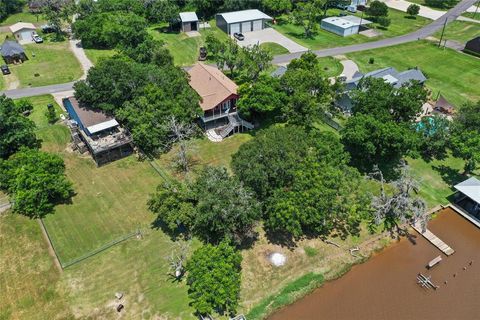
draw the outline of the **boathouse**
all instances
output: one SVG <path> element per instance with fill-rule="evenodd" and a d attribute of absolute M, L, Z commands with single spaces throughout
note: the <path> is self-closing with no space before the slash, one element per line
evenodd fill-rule
<path fill-rule="evenodd" d="M 455 196 L 455 205 L 460 208 L 464 211 L 463 215 L 470 220 L 478 226 L 480 226 L 480 180 L 474 177 L 472 177 L 454 186 L 458 193 Z M 465 213 L 469 215 L 465 216 Z"/>

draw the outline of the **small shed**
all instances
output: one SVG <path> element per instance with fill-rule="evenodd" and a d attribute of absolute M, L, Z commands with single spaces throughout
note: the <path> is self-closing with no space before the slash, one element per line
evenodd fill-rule
<path fill-rule="evenodd" d="M 355 34 L 359 33 L 361 27 L 372 23 L 371 21 L 354 16 L 350 15 L 351 16 L 337 17 L 329 17 L 321 20 L 321 28 L 328 31 L 344 37 Z"/>
<path fill-rule="evenodd" d="M 435 110 L 442 113 L 450 115 L 454 113 L 455 107 L 441 95 L 440 96 L 435 105 L 434 110 Z"/>
<path fill-rule="evenodd" d="M 265 29 L 266 25 L 266 21 L 270 21 L 274 19 L 257 9 L 251 9 L 249 10 L 236 11 L 234 12 L 220 13 L 216 15 L 216 22 L 217 26 L 227 34 L 232 35 L 235 33 L 244 33 L 253 31 L 257 31 Z"/>
<path fill-rule="evenodd" d="M 475 55 L 480 56 L 480 36 L 479 36 L 467 42 L 464 49 L 465 52 L 470 53 Z"/>
<path fill-rule="evenodd" d="M 36 32 L 36 27 L 31 23 L 26 23 L 20 22 L 10 26 L 10 29 L 14 36 L 17 41 L 21 44 L 23 44 L 34 43 L 33 36 Z"/>
<path fill-rule="evenodd" d="M 2 45 L 0 49 L 0 53 L 4 60 L 7 64 L 17 63 L 21 63 L 28 59 L 22 46 L 18 43 L 14 41 L 12 41 L 6 40 Z"/>
<path fill-rule="evenodd" d="M 194 31 L 198 31 L 199 27 L 199 21 L 197 16 L 195 12 L 182 12 L 178 15 L 180 15 L 181 25 L 181 31 L 185 32 Z"/>

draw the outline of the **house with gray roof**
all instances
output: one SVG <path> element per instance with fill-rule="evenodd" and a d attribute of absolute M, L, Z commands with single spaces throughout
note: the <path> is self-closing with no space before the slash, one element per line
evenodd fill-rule
<path fill-rule="evenodd" d="M 26 55 L 23 47 L 18 43 L 16 41 L 6 40 L 2 45 L 0 49 L 0 53 L 4 60 L 6 64 L 17 63 L 21 63 L 28 59 Z"/>
<path fill-rule="evenodd" d="M 399 88 L 408 83 L 415 81 L 424 84 L 427 79 L 420 69 L 416 68 L 410 69 L 399 73 L 394 67 L 389 67 L 370 72 L 365 74 L 358 72 L 354 74 L 353 78 L 345 82 L 345 91 L 341 98 L 336 103 L 345 113 L 351 113 L 353 107 L 350 94 L 353 90 L 357 89 L 359 84 L 362 79 L 370 77 L 381 79 L 390 84 L 395 88 Z"/>

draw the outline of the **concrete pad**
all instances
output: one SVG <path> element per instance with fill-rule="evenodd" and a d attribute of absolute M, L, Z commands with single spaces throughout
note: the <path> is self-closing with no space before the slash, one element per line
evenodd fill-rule
<path fill-rule="evenodd" d="M 262 30 L 250 32 L 242 33 L 246 38 L 242 41 L 236 41 L 242 47 L 251 46 L 255 44 L 260 44 L 270 42 L 276 43 L 282 46 L 287 49 L 290 53 L 294 53 L 308 51 L 308 49 L 298 44 L 272 28 L 267 28 Z"/>
<path fill-rule="evenodd" d="M 368 38 L 372 38 L 377 37 L 383 34 L 379 31 L 374 29 L 367 29 L 367 30 L 360 32 L 360 34 L 367 37 Z"/>
<path fill-rule="evenodd" d="M 446 13 L 445 11 L 437 10 L 421 5 L 419 5 L 420 9 L 419 16 L 427 18 L 432 20 L 436 20 L 438 19 Z M 385 3 L 386 3 L 388 7 L 401 11 L 406 12 L 408 7 L 413 3 L 408 1 L 402 0 L 380 0 Z"/>
<path fill-rule="evenodd" d="M 68 91 L 60 92 L 56 93 L 52 93 L 52 95 L 56 103 L 61 107 L 63 111 L 67 111 L 64 108 L 62 100 L 65 98 L 69 97 L 74 96 L 74 90 L 70 90 Z"/>
<path fill-rule="evenodd" d="M 185 32 L 185 34 L 189 37 L 198 37 L 202 35 L 197 31 L 188 31 L 190 32 Z"/>

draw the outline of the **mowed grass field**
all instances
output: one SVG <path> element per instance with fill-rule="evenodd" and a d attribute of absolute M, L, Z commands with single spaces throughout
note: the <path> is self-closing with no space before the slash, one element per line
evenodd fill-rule
<path fill-rule="evenodd" d="M 419 67 L 428 79 L 426 86 L 432 90 L 432 96 L 435 97 L 440 93 L 446 97 L 454 105 L 459 106 L 469 101 L 477 102 L 480 98 L 480 87 L 478 84 L 480 77 L 480 59 L 448 49 L 440 49 L 434 44 L 424 41 L 419 41 L 391 47 L 348 54 L 347 56 L 359 65 L 361 71 L 366 72 L 382 68 L 391 66 L 396 68 L 400 71 L 415 67 Z M 374 58 L 374 64 L 369 63 L 369 58 Z"/>
<path fill-rule="evenodd" d="M 36 254 L 25 268 L 28 272 L 22 270 L 9 274 L 8 284 L 13 288 L 12 283 L 23 281 L 37 289 L 40 295 L 46 295 L 47 302 L 62 295 L 54 301 L 59 304 L 50 303 L 51 313 L 41 313 L 43 301 L 30 298 L 20 302 L 37 311 L 39 319 L 67 318 L 70 313 L 77 317 L 117 319 L 115 292 L 122 292 L 126 295 L 123 302 L 125 306 L 124 317 L 131 319 L 149 319 L 157 317 L 176 319 L 195 319 L 188 304 L 186 284 L 174 282 L 168 272 L 169 264 L 168 259 L 175 245 L 161 230 L 152 229 L 150 225 L 156 217 L 147 211 L 146 204 L 148 197 L 162 181 L 147 162 L 139 162 L 132 156 L 97 169 L 90 158 L 80 156 L 67 150 L 67 145 L 70 140 L 68 130 L 63 124 L 48 125 L 45 116 L 46 104 L 55 102 L 51 96 L 38 96 L 30 99 L 36 107 L 30 117 L 37 123 L 39 138 L 43 140 L 42 150 L 58 153 L 65 160 L 67 176 L 73 181 L 76 194 L 70 204 L 58 206 L 55 212 L 43 219 L 62 262 L 77 257 L 125 233 L 142 228 L 141 239 L 133 238 L 66 269 L 59 275 L 55 271 L 44 240 L 26 239 L 24 243 L 12 236 L 9 242 L 1 241 L 3 251 L 13 256 L 8 261 L 9 270 L 16 266 L 15 254 L 19 254 L 21 258 Z M 23 311 L 24 307 L 14 304 L 5 311 L 6 319 Z M 8 227 L 16 229 L 12 233 L 21 231 L 19 224 L 24 220 L 8 220 Z M 48 262 L 49 269 L 44 271 L 34 264 L 42 259 Z M 31 241 L 40 244 L 43 250 L 34 251 Z M 28 221 L 33 223 L 32 228 L 41 235 L 37 221 Z M 46 290 L 50 287 L 38 285 L 41 280 L 56 290 Z M 35 274 L 39 279 L 28 277 L 31 273 Z M 192 251 L 199 243 L 193 241 Z M 57 112 L 61 113 L 60 107 L 55 104 Z M 22 250 L 16 250 L 16 245 L 22 246 Z M 20 300 L 12 296 L 11 301 Z M 2 286 L 7 286 L 6 279 Z"/>
<path fill-rule="evenodd" d="M 105 49 L 106 50 L 94 49 L 84 49 L 84 51 L 90 61 L 95 65 L 102 59 L 111 57 L 115 55 L 115 50 L 111 50 Z"/>
<path fill-rule="evenodd" d="M 405 12 L 389 9 L 389 17 L 391 20 L 391 25 L 386 29 L 381 28 L 376 24 L 369 25 L 382 35 L 370 38 L 359 34 L 343 37 L 327 31 L 320 28 L 316 34 L 311 37 L 305 37 L 303 28 L 289 22 L 287 16 L 283 16 L 278 19 L 278 24 L 273 25 L 273 28 L 298 43 L 312 50 L 334 47 L 343 46 L 372 41 L 402 35 L 417 30 L 431 22 L 432 21 L 421 17 L 414 19 L 408 18 Z M 329 16 L 337 16 L 341 11 L 337 9 L 331 9 L 327 12 Z M 360 15 L 358 13 L 354 15 Z M 368 19 L 368 17 L 363 18 Z"/>
<path fill-rule="evenodd" d="M 24 45 L 25 52 L 29 60 L 19 65 L 10 65 L 10 69 L 12 73 L 9 77 L 9 82 L 18 82 L 17 88 L 42 86 L 62 83 L 74 81 L 81 77 L 82 71 L 80 64 L 74 55 L 69 49 L 69 45 L 68 41 L 58 42 L 49 42 L 47 41 L 41 44 L 30 44 Z"/>
<path fill-rule="evenodd" d="M 48 103 L 56 104 L 50 96 L 34 97 L 35 111 L 31 116 L 39 126 L 38 135 L 43 142 L 42 148 L 47 151 L 54 152 L 62 156 L 65 162 L 67 176 L 73 182 L 75 193 L 71 203 L 57 206 L 54 214 L 47 216 L 44 221 L 62 263 L 66 263 L 87 253 L 117 238 L 149 225 L 154 217 L 147 211 L 146 203 L 149 195 L 162 180 L 150 166 L 148 162 L 138 162 L 134 155 L 98 168 L 89 156 L 81 156 L 68 150 L 67 145 L 70 141 L 69 130 L 62 124 L 49 125 L 45 122 L 44 113 Z"/>
<path fill-rule="evenodd" d="M 198 30 L 202 36 L 192 37 L 188 37 L 184 32 L 172 32 L 166 30 L 166 25 L 162 24 L 163 25 L 154 26 L 149 29 L 150 33 L 157 39 L 164 41 L 166 47 L 174 58 L 174 64 L 181 66 L 186 66 L 194 64 L 197 61 L 199 53 L 199 48 L 205 44 L 205 39 L 209 34 L 213 34 L 219 40 L 224 41 L 229 38 L 226 33 L 225 33 L 216 26 L 215 20 L 209 21 L 211 28 L 203 29 Z"/>
<path fill-rule="evenodd" d="M 458 41 L 464 43 L 480 35 L 480 23 L 476 23 L 461 21 L 453 21 L 447 25 L 444 35 L 444 39 Z M 439 40 L 441 36 L 441 30 L 434 34 Z"/>
<path fill-rule="evenodd" d="M 11 319 L 69 319 L 73 318 L 65 298 L 65 293 L 59 287 L 61 279 L 61 273 L 54 265 L 51 257 L 48 253 L 47 243 L 43 237 L 38 222 L 20 215 L 9 213 L 2 213 L 0 219 L 0 319 L 4 320 Z"/>

